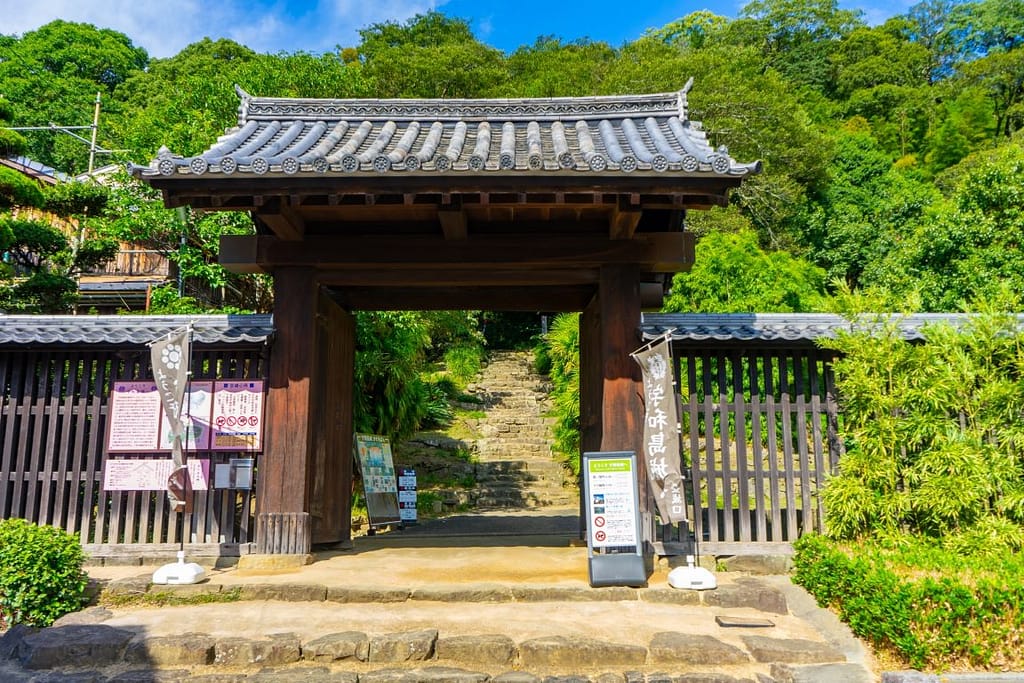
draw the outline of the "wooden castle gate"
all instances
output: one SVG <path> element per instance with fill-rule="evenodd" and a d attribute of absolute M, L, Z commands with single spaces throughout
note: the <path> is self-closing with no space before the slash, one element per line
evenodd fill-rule
<path fill-rule="evenodd" d="M 639 370 L 628 354 L 638 346 L 641 308 L 658 307 L 670 274 L 690 268 L 694 238 L 683 230 L 686 209 L 726 204 L 726 193 L 760 165 L 736 163 L 723 149 L 714 150 L 687 111 L 688 86 L 667 94 L 525 100 L 331 100 L 256 98 L 241 91 L 239 122 L 203 154 L 187 158 L 164 153 L 146 167 L 133 167 L 133 174 L 164 192 L 165 205 L 207 211 L 250 211 L 256 224 L 256 236 L 223 236 L 219 260 L 231 271 L 274 275 L 276 337 L 270 363 L 266 442 L 258 480 L 257 553 L 305 553 L 312 543 L 336 543 L 350 539 L 350 508 L 354 335 L 353 310 L 412 310 L 581 311 L 581 433 L 583 450 L 640 450 Z"/>

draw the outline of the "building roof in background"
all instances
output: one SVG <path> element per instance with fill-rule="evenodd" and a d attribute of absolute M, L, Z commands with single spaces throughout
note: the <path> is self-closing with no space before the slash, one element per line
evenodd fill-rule
<path fill-rule="evenodd" d="M 195 343 L 208 344 L 239 342 L 265 342 L 274 333 L 271 315 L 255 314 L 251 315 L 176 315 L 164 316 L 108 315 L 90 316 L 0 315 L 0 344 L 145 344 L 192 323 Z"/>
<path fill-rule="evenodd" d="M 692 80 L 680 91 L 661 94 L 566 98 L 445 100 L 369 99 L 352 100 L 324 99 L 258 98 L 235 87 L 241 100 L 238 124 L 199 156 L 182 157 L 165 150 L 148 166 L 131 168 L 139 177 L 180 176 L 320 176 L 324 175 L 377 176 L 390 173 L 424 175 L 466 172 L 483 176 L 520 176 L 526 174 L 616 174 L 684 176 L 688 177 L 743 176 L 760 171 L 760 162 L 741 164 L 731 158 L 725 148 L 712 148 L 700 123 L 689 119 L 687 97 Z"/>
<path fill-rule="evenodd" d="M 17 171 L 29 177 L 52 185 L 58 182 L 63 182 L 71 179 L 67 175 L 53 168 L 24 156 L 6 157 L 0 157 L 0 164 Z"/>

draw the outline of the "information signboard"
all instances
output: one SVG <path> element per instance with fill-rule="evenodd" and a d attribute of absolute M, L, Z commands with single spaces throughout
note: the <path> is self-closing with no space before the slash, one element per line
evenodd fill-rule
<path fill-rule="evenodd" d="M 211 446 L 212 450 L 234 450 L 257 451 L 262 450 L 264 384 L 262 380 L 219 380 L 214 383 L 212 422 L 213 428 Z"/>
<path fill-rule="evenodd" d="M 111 453 L 142 452 L 152 452 L 158 450 L 159 442 L 159 426 L 163 411 L 156 382 L 147 381 L 115 382 L 110 402 L 110 414 L 107 433 L 107 451 Z"/>
<path fill-rule="evenodd" d="M 185 405 L 182 415 L 182 421 L 185 426 L 185 433 L 183 439 L 184 448 L 186 452 L 198 450 L 209 450 L 211 441 L 211 421 L 213 397 L 213 382 L 207 381 L 193 381 L 187 385 L 185 397 Z M 165 411 L 160 411 L 160 450 L 170 451 L 173 435 Z"/>
<path fill-rule="evenodd" d="M 401 521 L 406 524 L 416 524 L 417 520 L 417 480 L 415 470 L 410 468 L 400 468 L 398 479 L 398 501 Z"/>
<path fill-rule="evenodd" d="M 647 574 L 643 553 L 639 505 L 636 456 L 633 451 L 589 452 L 583 454 L 584 488 L 586 512 L 590 586 L 646 586 Z"/>
<path fill-rule="evenodd" d="M 170 476 L 174 463 L 168 458 L 122 458 L 118 459 L 109 459 L 104 463 L 103 474 L 103 491 L 151 491 L 166 490 L 168 477 Z M 209 490 L 209 469 L 210 461 L 206 459 L 191 459 L 186 462 L 193 490 Z"/>
<path fill-rule="evenodd" d="M 402 523 L 398 502 L 398 490 L 390 443 L 387 437 L 376 435 L 356 434 L 354 439 L 356 454 L 361 474 L 367 510 L 369 527 L 374 527 Z"/>

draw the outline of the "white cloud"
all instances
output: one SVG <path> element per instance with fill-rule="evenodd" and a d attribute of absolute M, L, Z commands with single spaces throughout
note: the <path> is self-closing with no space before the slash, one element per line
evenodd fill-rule
<path fill-rule="evenodd" d="M 355 45 L 358 41 L 358 30 L 371 24 L 390 20 L 402 22 L 444 4 L 446 0 L 318 0 L 268 2 L 257 0 L 221 0 L 215 3 L 198 0 L 165 0 L 161 2 L 130 0 L 50 0 L 43 2 L 20 0 L 0 0 L 0 34 L 23 34 L 56 19 L 89 24 L 122 32 L 154 57 L 172 57 L 186 46 L 203 38 L 229 38 L 259 52 L 319 52 L 332 49 L 336 45 Z"/>

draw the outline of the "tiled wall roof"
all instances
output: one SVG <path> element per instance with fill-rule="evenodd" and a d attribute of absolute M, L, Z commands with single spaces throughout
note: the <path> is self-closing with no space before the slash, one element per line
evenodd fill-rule
<path fill-rule="evenodd" d="M 0 315 L 0 344 L 146 344 L 191 323 L 194 331 L 193 339 L 197 343 L 211 344 L 229 342 L 265 342 L 273 332 L 271 315 L 131 316 L 106 315 L 88 316 Z"/>
<path fill-rule="evenodd" d="M 833 338 L 841 331 L 881 325 L 886 316 L 866 315 L 856 324 L 841 316 L 829 314 L 747 313 L 730 314 L 643 314 L 641 326 L 643 337 L 648 340 L 658 338 L 670 330 L 673 340 L 692 341 L 718 340 L 723 341 L 813 341 L 819 338 Z M 924 340 L 926 325 L 939 323 L 948 323 L 959 326 L 970 318 L 966 314 L 920 313 L 909 315 L 894 315 L 903 338 L 909 340 Z M 1017 317 L 1024 328 L 1024 314 Z"/>

